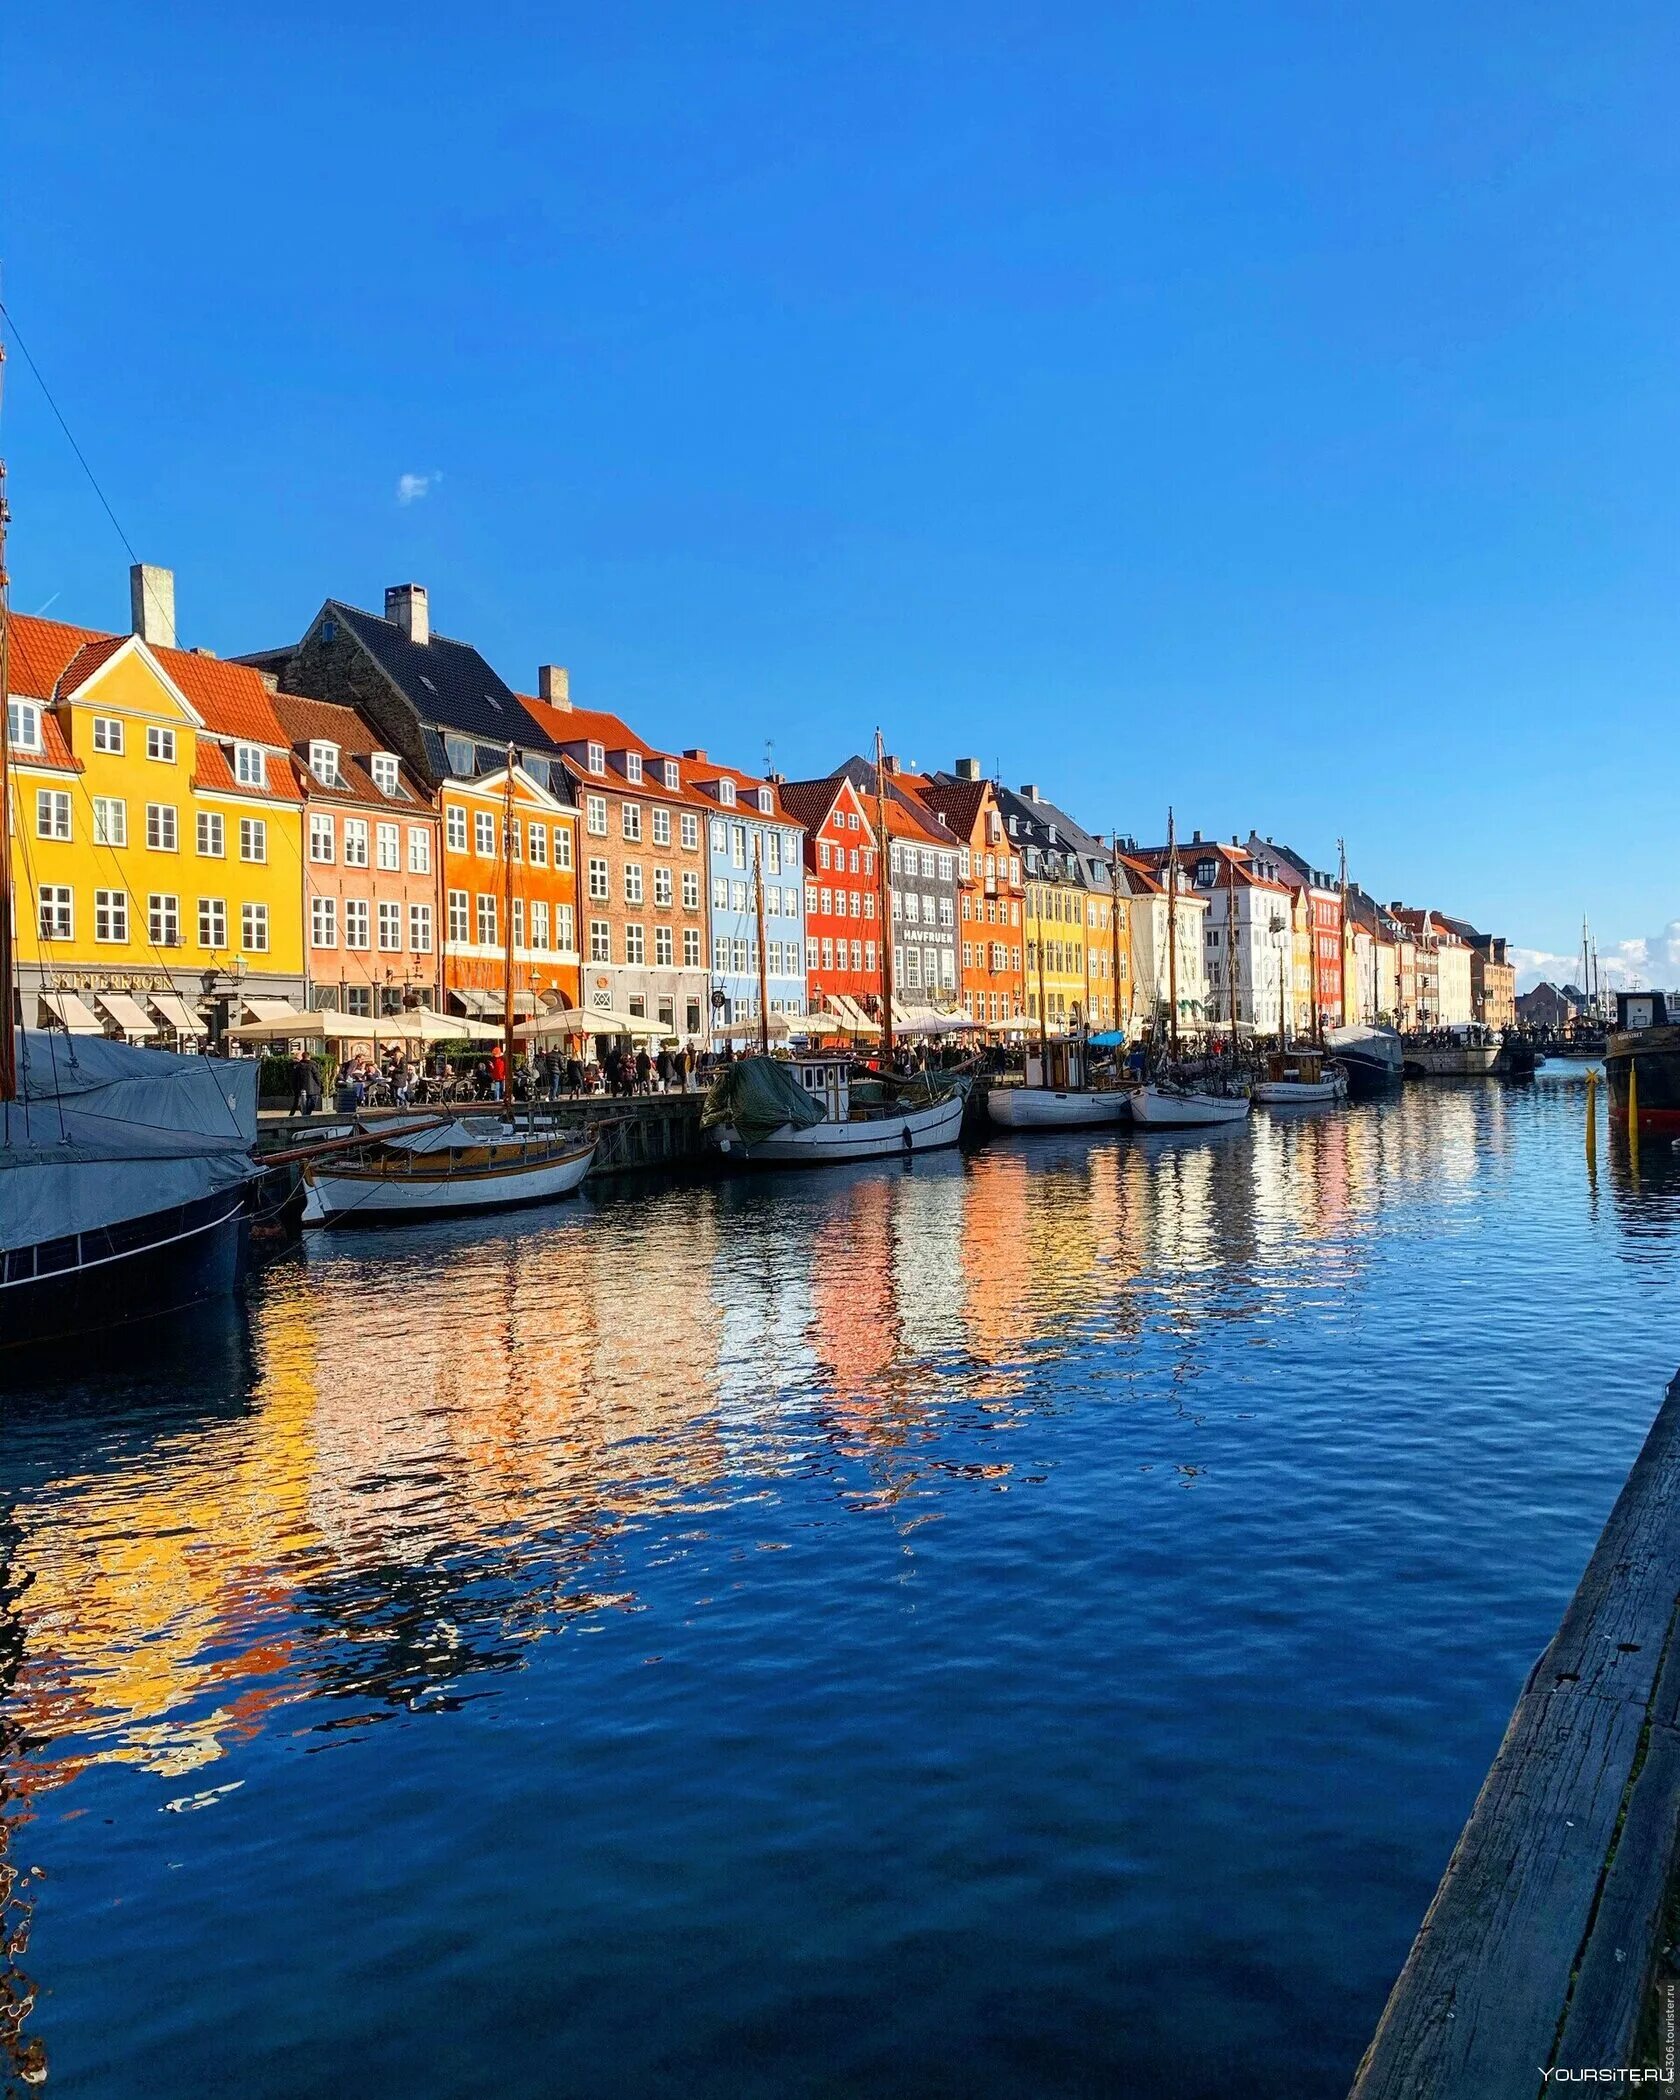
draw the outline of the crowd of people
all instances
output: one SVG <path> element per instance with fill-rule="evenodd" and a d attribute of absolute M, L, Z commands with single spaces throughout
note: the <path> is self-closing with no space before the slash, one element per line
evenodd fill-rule
<path fill-rule="evenodd" d="M 624 1097 L 659 1092 L 687 1092 L 708 1079 L 715 1059 L 697 1055 L 692 1044 L 650 1050 L 621 1040 L 610 1043 L 602 1058 L 582 1058 L 572 1049 L 528 1049 L 514 1060 L 511 1077 L 504 1047 L 497 1043 L 483 1056 L 454 1059 L 440 1053 L 425 1062 L 396 1047 L 378 1061 L 361 1050 L 344 1059 L 335 1070 L 332 1091 L 334 1112 L 344 1114 L 372 1105 L 406 1107 L 461 1100 L 542 1102 L 602 1094 Z M 291 1060 L 293 1113 L 311 1113 L 324 1105 L 321 1071 L 317 1060 L 301 1049 Z"/>

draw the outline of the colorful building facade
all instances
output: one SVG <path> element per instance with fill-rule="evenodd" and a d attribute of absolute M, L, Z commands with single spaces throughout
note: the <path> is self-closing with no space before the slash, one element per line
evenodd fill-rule
<path fill-rule="evenodd" d="M 805 953 L 809 1011 L 833 1008 L 835 1000 L 848 1000 L 870 1014 L 878 1013 L 884 989 L 883 932 L 879 909 L 881 883 L 875 828 L 867 802 L 850 779 L 841 776 L 781 784 L 782 804 L 802 826 L 804 846 Z"/>

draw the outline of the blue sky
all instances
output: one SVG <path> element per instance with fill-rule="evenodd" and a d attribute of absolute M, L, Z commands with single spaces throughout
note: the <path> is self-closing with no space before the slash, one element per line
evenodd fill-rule
<path fill-rule="evenodd" d="M 1680 319 L 1680 132 L 1671 115 L 1680 27 L 1670 6 L 1291 6 L 710 8 L 100 6 L 69 2 L 1 30 L 0 285 L 140 556 L 176 567 L 183 639 L 230 653 L 292 638 L 328 592 L 377 608 L 386 582 L 426 582 L 439 628 L 475 639 L 518 686 L 561 660 L 580 700 L 629 713 L 648 737 L 798 774 L 826 770 L 873 734 L 928 766 L 971 752 L 1066 802 L 1088 825 L 1161 835 L 1167 803 L 1210 833 L 1260 828 L 1330 859 L 1345 835 L 1353 874 L 1381 895 L 1463 912 L 1533 950 L 1570 952 L 1582 915 L 1648 965 L 1680 922 L 1671 762 L 1679 661 L 1676 324 Z M 94 624 L 125 624 L 127 559 L 12 348 L 0 440 L 12 466 L 14 604 Z"/>

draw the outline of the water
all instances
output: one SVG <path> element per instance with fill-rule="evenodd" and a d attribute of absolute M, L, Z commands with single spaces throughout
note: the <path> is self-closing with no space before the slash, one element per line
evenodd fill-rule
<path fill-rule="evenodd" d="M 1534 1087 L 1411 1088 L 1397 1104 L 1210 1135 L 1019 1140 L 888 1167 L 590 1199 L 519 1223 L 318 1239 L 232 1311 L 123 1375 L 10 1400 L 0 1445 L 11 1918 L 32 2003 L 0 2036 L 43 2051 L 61 2095 L 835 2095 L 1339 2095 L 1345 2088 L 1534 1656 L 1549 1636 L 1679 1358 L 1680 1168 L 1647 1146 L 1638 1179 L 1607 1140 L 1588 1179 L 1579 1082 L 1549 1073 Z"/>

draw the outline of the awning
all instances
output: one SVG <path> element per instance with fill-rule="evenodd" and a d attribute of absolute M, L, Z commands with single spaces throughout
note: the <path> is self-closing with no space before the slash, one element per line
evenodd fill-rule
<path fill-rule="evenodd" d="M 154 1011 L 161 1015 L 166 1026 L 179 1032 L 204 1036 L 209 1034 L 205 1024 L 178 995 L 171 993 L 149 994 Z"/>
<path fill-rule="evenodd" d="M 40 995 L 42 1002 L 65 1029 L 72 1033 L 103 1035 L 103 1026 L 79 995 L 72 991 L 43 991 Z"/>
<path fill-rule="evenodd" d="M 812 1032 L 878 1036 L 881 1032 L 879 1024 L 869 1018 L 855 1002 L 843 995 L 831 995 L 829 1006 L 808 1016 Z"/>
<path fill-rule="evenodd" d="M 286 1006 L 284 1013 L 230 1026 L 227 1033 L 231 1040 L 245 1041 L 325 1040 L 319 1014 L 302 1014 Z"/>
<path fill-rule="evenodd" d="M 157 1024 L 133 998 L 121 993 L 109 992 L 96 995 L 97 1003 L 126 1036 L 136 1036 L 143 1039 L 159 1032 Z"/>
<path fill-rule="evenodd" d="M 259 1021 L 268 1021 L 292 1019 L 302 1021 L 303 1017 L 290 1001 L 273 997 L 245 995 L 244 1003 L 252 1019 Z"/>
<path fill-rule="evenodd" d="M 505 1012 L 505 996 L 500 988 L 451 987 L 449 996 L 458 1002 L 464 1012 L 476 1016 L 500 1019 Z M 539 1010 L 536 996 L 528 991 L 515 991 L 513 1001 L 515 1014 L 519 1016 L 533 1015 Z"/>
<path fill-rule="evenodd" d="M 460 1007 L 463 1012 L 471 1015 L 480 1016 L 485 1014 L 489 1005 L 489 993 L 470 987 L 451 987 L 449 995 Z"/>

